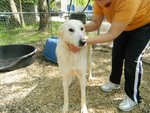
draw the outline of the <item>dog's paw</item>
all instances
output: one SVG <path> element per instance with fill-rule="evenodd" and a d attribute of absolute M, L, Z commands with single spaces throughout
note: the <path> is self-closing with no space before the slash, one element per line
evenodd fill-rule
<path fill-rule="evenodd" d="M 68 113 L 68 106 L 66 105 L 64 105 L 62 111 L 62 113 Z"/>
<path fill-rule="evenodd" d="M 81 110 L 81 113 L 88 113 L 87 107 L 85 106 L 83 106 Z"/>

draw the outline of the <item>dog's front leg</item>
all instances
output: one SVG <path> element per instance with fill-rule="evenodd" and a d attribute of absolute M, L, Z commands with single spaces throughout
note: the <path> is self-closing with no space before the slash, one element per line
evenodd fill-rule
<path fill-rule="evenodd" d="M 85 74 L 80 76 L 79 77 L 81 90 L 81 113 L 88 113 L 86 103 L 86 78 Z"/>
<path fill-rule="evenodd" d="M 92 46 L 90 44 L 88 47 L 87 60 L 87 70 L 88 76 L 88 80 L 91 81 L 93 80 L 92 75 L 91 69 L 92 70 L 91 68 L 92 56 Z"/>
<path fill-rule="evenodd" d="M 68 90 L 70 79 L 70 77 L 65 75 L 63 77 L 63 83 L 64 97 L 64 103 L 62 113 L 68 113 L 68 103 L 69 105 L 68 100 Z"/>

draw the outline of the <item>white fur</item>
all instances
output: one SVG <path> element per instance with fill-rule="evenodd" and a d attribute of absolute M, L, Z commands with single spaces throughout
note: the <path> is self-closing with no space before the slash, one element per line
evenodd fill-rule
<path fill-rule="evenodd" d="M 89 46 L 83 46 L 80 51 L 75 53 L 71 51 L 70 50 L 68 47 L 67 42 L 76 46 L 80 46 L 79 41 L 80 40 L 85 38 L 85 30 L 80 30 L 85 27 L 83 25 L 80 21 L 76 20 L 68 20 L 64 24 L 63 23 L 59 29 L 59 39 L 56 50 L 57 57 L 60 70 L 63 77 L 63 82 L 64 96 L 64 100 L 63 113 L 67 113 L 68 111 L 68 103 L 69 105 L 68 98 L 68 88 L 71 82 L 73 76 L 75 76 L 79 78 L 81 89 L 81 113 L 88 113 L 86 105 L 86 75 L 88 69 L 89 78 L 90 77 L 91 79 L 91 52 L 92 48 Z M 75 32 L 70 32 L 69 29 L 73 29 L 74 31 Z"/>

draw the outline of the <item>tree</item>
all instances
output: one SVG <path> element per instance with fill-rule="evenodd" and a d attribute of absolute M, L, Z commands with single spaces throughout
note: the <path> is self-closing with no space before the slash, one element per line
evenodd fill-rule
<path fill-rule="evenodd" d="M 48 0 L 39 0 L 38 2 L 39 10 L 38 8 L 40 16 L 39 30 L 42 31 L 46 31 L 46 30 L 48 23 L 49 14 L 48 7 Z"/>
<path fill-rule="evenodd" d="M 19 0 L 20 12 L 20 18 L 22 27 L 26 26 L 25 25 L 25 24 L 22 12 L 23 12 L 22 9 L 22 0 Z"/>
<path fill-rule="evenodd" d="M 12 23 L 14 23 L 16 27 L 19 26 L 20 26 L 24 27 L 25 25 L 25 24 L 22 12 L 23 12 L 22 9 L 22 0 L 16 0 L 18 1 L 12 0 L 8 0 L 9 2 L 10 9 L 12 13 Z M 20 7 L 17 7 L 18 6 Z"/>
<path fill-rule="evenodd" d="M 12 14 L 12 18 L 13 22 L 17 25 L 15 26 L 21 26 L 21 22 L 19 14 L 14 0 L 9 0 L 10 10 L 11 8 Z"/>

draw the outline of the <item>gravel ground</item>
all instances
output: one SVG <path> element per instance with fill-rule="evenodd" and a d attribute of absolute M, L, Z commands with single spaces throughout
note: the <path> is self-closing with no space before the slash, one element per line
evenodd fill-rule
<path fill-rule="evenodd" d="M 0 113 L 60 113 L 63 105 L 63 96 L 62 79 L 57 65 L 51 62 L 44 59 L 42 55 L 43 43 L 38 43 L 34 45 L 39 49 L 36 54 L 34 63 L 29 66 L 25 68 L 15 70 L 10 72 L 0 73 Z M 121 89 L 112 93 L 105 93 L 100 90 L 99 86 L 107 82 L 111 67 L 111 49 L 107 47 L 103 46 L 99 46 L 93 50 L 92 69 L 94 80 L 87 82 L 87 90 L 86 88 L 87 96 L 87 105 L 89 113 L 124 113 L 118 109 L 118 105 L 123 97 L 124 77 L 122 75 Z M 150 65 L 144 63 L 144 75 L 142 79 L 140 90 L 141 90 L 141 95 L 143 99 L 142 103 L 134 108 L 130 113 L 150 113 L 150 87 L 149 89 L 150 83 Z M 80 88 L 79 83 L 77 79 L 75 79 L 69 89 L 69 113 L 79 113 L 80 109 Z"/>

